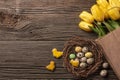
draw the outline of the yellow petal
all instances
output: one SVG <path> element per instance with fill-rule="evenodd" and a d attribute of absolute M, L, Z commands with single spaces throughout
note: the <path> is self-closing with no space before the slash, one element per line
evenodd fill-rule
<path fill-rule="evenodd" d="M 104 15 L 102 11 L 99 7 L 99 6 L 95 4 L 95 6 L 94 4 L 91 8 L 91 12 L 93 16 L 96 21 L 103 21 L 104 19 Z"/>
<path fill-rule="evenodd" d="M 80 18 L 86 22 L 91 23 L 95 20 L 94 19 L 91 13 L 87 12 L 88 11 L 83 11 L 79 16 Z"/>
<path fill-rule="evenodd" d="M 82 21 L 79 23 L 80 30 L 81 29 L 88 32 L 93 31 L 89 28 L 94 26 L 93 25 L 89 23 Z M 90 26 L 90 27 L 89 27 L 89 26 Z"/>
<path fill-rule="evenodd" d="M 109 4 L 107 0 L 98 0 L 96 1 L 99 6 L 99 7 L 102 11 L 105 19 L 108 19 L 109 18 L 109 14 L 108 16 L 107 12 Z"/>
<path fill-rule="evenodd" d="M 109 8 L 108 13 L 110 18 L 114 20 L 116 20 L 120 19 L 120 13 L 118 8 L 112 8 L 110 5 Z"/>
<path fill-rule="evenodd" d="M 120 3 L 119 0 L 109 0 L 109 4 L 113 7 L 120 7 Z"/>
<path fill-rule="evenodd" d="M 104 7 L 102 8 L 106 8 L 109 4 L 107 0 L 98 0 L 96 1 L 98 5 Z"/>
<path fill-rule="evenodd" d="M 105 19 L 108 19 L 109 17 L 108 12 L 107 14 L 108 10 L 108 7 L 105 8 L 101 6 L 99 6 L 99 7 L 103 13 Z"/>

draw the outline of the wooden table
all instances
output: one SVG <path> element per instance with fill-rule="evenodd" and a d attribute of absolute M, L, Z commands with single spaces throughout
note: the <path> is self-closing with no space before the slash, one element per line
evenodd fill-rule
<path fill-rule="evenodd" d="M 54 47 L 60 49 L 58 50 L 62 50 L 64 46 L 65 41 L 66 41 L 73 36 L 79 36 L 94 39 L 98 37 L 92 33 L 87 33 L 83 31 L 78 28 L 78 24 L 80 20 L 78 17 L 81 11 L 85 10 L 89 11 L 90 6 L 94 4 L 96 0 L 20 0 L 0 0 L 0 10 L 3 11 L 14 12 L 12 13 L 23 15 L 30 18 L 30 22 L 27 23 L 29 24 L 24 25 L 26 21 L 24 21 L 13 27 L 5 26 L 9 24 L 9 21 L 11 21 L 15 19 L 15 17 L 11 19 L 10 20 L 11 16 L 8 16 L 8 19 L 3 19 L 5 18 L 0 16 L 0 20 L 2 17 L 1 23 L 5 25 L 0 27 L 0 80 L 52 80 L 73 80 L 73 76 L 62 66 L 63 59 L 57 59 L 53 58 L 51 51 Z M 109 70 L 109 74 L 107 78 L 103 78 L 99 76 L 99 70 L 94 74 L 86 79 L 84 80 L 118 80 L 111 68 Z M 56 63 L 56 69 L 53 73 L 45 69 L 45 66 L 48 65 L 48 64 L 50 60 L 54 60 Z M 20 9 L 21 10 L 15 13 L 14 11 L 16 7 Z"/>

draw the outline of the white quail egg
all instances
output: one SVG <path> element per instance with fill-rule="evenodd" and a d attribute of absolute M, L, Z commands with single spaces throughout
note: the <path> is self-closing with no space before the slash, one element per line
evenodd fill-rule
<path fill-rule="evenodd" d="M 100 76 L 105 77 L 107 76 L 108 72 L 107 70 L 101 70 L 100 75 Z"/>
<path fill-rule="evenodd" d="M 88 64 L 93 64 L 94 62 L 94 58 L 88 58 L 87 61 Z"/>
<path fill-rule="evenodd" d="M 88 52 L 88 48 L 87 47 L 83 47 L 82 50 L 83 54 L 84 53 Z"/>
<path fill-rule="evenodd" d="M 108 68 L 109 66 L 110 65 L 106 62 L 104 62 L 102 66 L 104 68 Z"/>
<path fill-rule="evenodd" d="M 86 68 L 87 66 L 87 64 L 83 62 L 81 63 L 80 64 L 81 69 L 82 68 Z"/>
<path fill-rule="evenodd" d="M 87 60 L 87 58 L 85 57 L 83 57 L 79 60 L 82 62 L 86 62 Z"/>

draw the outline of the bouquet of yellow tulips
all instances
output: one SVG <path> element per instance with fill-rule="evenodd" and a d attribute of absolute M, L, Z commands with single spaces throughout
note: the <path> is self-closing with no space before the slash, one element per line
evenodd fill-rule
<path fill-rule="evenodd" d="M 117 28 L 120 27 L 120 0 L 96 0 L 96 4 L 93 5 L 90 9 L 91 13 L 90 13 L 86 11 L 82 11 L 79 16 L 82 21 L 79 23 L 79 27 L 83 30 L 89 32 L 93 31 L 93 32 L 97 33 L 99 37 L 106 35 L 107 33 L 112 31 Z"/>

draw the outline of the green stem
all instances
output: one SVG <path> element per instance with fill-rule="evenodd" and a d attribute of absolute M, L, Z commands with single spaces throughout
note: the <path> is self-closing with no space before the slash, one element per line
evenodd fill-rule
<path fill-rule="evenodd" d="M 108 20 L 108 23 L 115 29 L 119 27 L 120 27 L 120 25 L 118 24 L 119 23 L 113 20 Z"/>
<path fill-rule="evenodd" d="M 101 37 L 101 33 L 99 29 L 96 27 L 90 27 L 94 32 L 98 34 L 98 37 Z"/>
<path fill-rule="evenodd" d="M 101 35 L 104 36 L 106 34 L 104 30 L 101 25 L 98 25 L 99 30 L 101 31 Z"/>
<path fill-rule="evenodd" d="M 103 24 L 105 25 L 109 32 L 113 31 L 114 29 L 114 28 L 110 26 L 107 22 L 104 21 Z"/>

